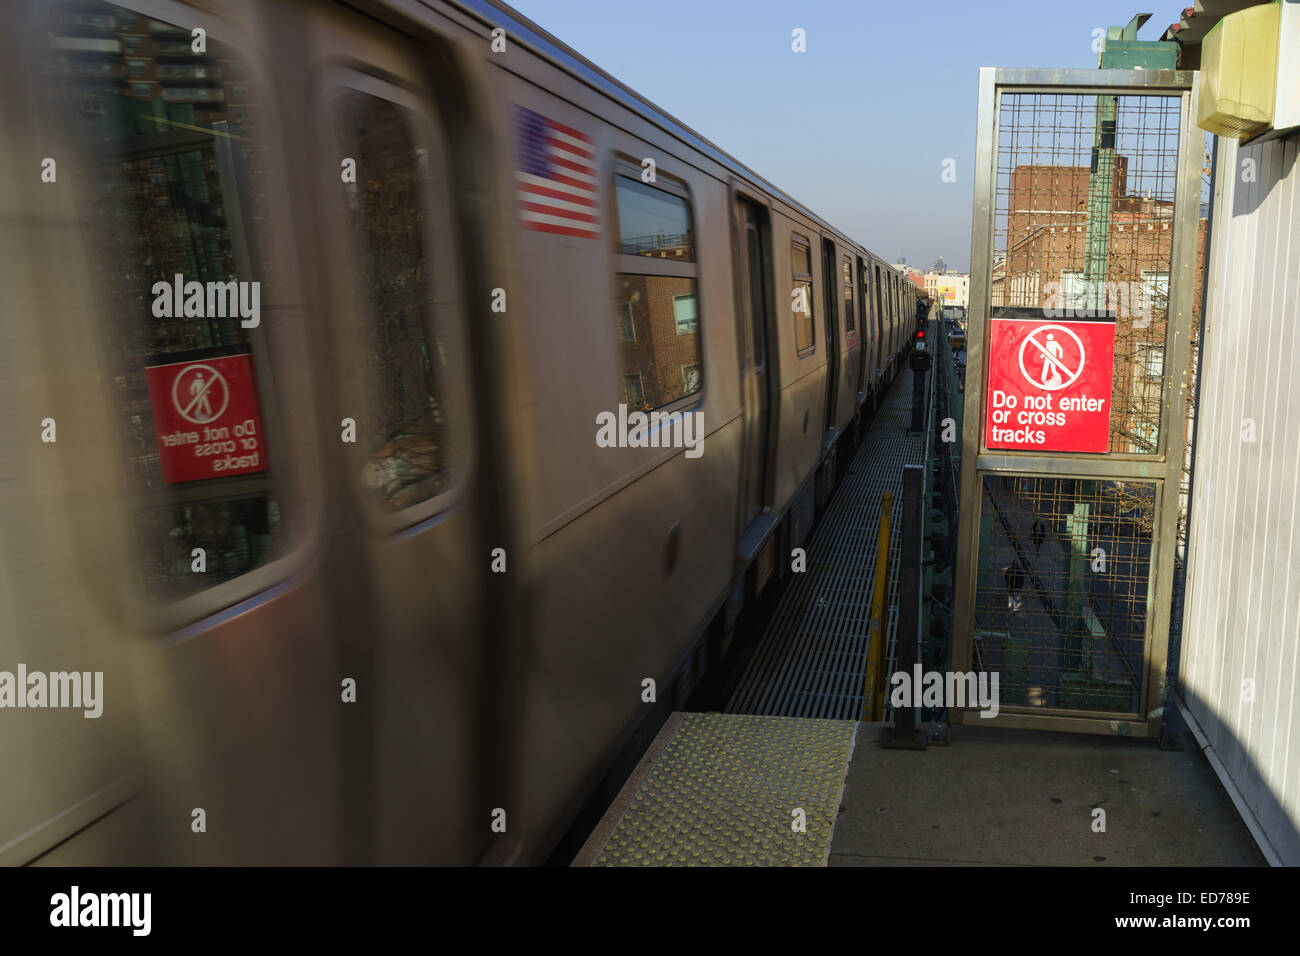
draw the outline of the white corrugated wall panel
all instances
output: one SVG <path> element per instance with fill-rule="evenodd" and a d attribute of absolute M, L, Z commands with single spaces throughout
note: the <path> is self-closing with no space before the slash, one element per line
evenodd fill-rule
<path fill-rule="evenodd" d="M 1300 341 L 1300 175 L 1297 136 L 1244 148 L 1231 140 L 1220 140 L 1212 237 L 1207 273 L 1206 319 L 1188 555 L 1188 577 L 1180 690 L 1263 835 L 1283 862 L 1300 866 L 1300 708 L 1294 703 L 1300 688 Z M 1243 685 L 1253 680 L 1253 702 Z"/>

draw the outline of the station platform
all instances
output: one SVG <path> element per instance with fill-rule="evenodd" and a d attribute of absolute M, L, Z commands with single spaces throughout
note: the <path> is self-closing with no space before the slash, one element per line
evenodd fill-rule
<path fill-rule="evenodd" d="M 1182 734 L 1183 751 L 1162 750 L 1153 740 L 983 727 L 954 727 L 951 745 L 915 752 L 880 749 L 876 744 L 882 724 L 861 723 L 828 858 L 830 866 L 1264 866 L 1267 862 L 1189 730 Z M 1094 830 L 1095 809 L 1105 810 L 1105 830 Z"/>
<path fill-rule="evenodd" d="M 829 858 L 832 833 L 852 749 L 856 723 L 849 721 L 724 714 L 675 713 L 670 717 L 618 797 L 574 861 L 577 866 L 680 866 L 721 865 L 824 866 Z"/>
<path fill-rule="evenodd" d="M 1254 866 L 1266 861 L 1190 732 L 1183 732 L 1184 751 L 1164 751 L 1151 741 L 963 725 L 952 730 L 951 744 L 917 752 L 879 749 L 880 723 L 860 722 L 882 491 L 895 492 L 888 598 L 887 660 L 894 661 L 902 466 L 924 458 L 924 435 L 910 433 L 911 373 L 905 371 L 895 383 L 807 547 L 808 571 L 790 580 L 756 642 L 755 650 L 722 713 L 673 713 L 572 863 L 576 866 L 1135 865 Z M 1095 829 L 1096 809 L 1105 810 L 1105 829 Z"/>
<path fill-rule="evenodd" d="M 953 729 L 952 745 L 919 752 L 879 749 L 877 742 L 882 724 L 820 719 L 678 712 L 669 719 L 618 797 L 574 861 L 575 866 L 1259 866 L 1267 863 L 1189 731 L 1182 751 L 1165 751 L 1149 740 L 966 726 Z M 1095 809 L 1105 809 L 1105 830 L 1094 829 Z"/>

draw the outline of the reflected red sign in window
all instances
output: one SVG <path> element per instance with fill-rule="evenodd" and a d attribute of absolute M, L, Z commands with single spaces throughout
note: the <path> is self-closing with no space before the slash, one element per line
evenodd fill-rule
<path fill-rule="evenodd" d="M 251 357 L 245 353 L 151 366 L 146 371 L 163 479 L 172 484 L 266 471 L 268 463 Z"/>
<path fill-rule="evenodd" d="M 1113 320 L 1061 320 L 995 317 L 990 320 L 989 371 L 985 426 L 986 445 L 991 449 L 1103 453 L 1108 452 L 1114 357 L 1115 324 Z"/>

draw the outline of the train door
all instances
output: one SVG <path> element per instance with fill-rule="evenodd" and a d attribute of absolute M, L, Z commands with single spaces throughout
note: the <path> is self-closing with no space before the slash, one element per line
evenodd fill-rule
<path fill-rule="evenodd" d="M 315 449 L 320 421 L 310 390 L 315 367 L 303 301 L 307 292 L 288 195 L 313 157 L 286 157 L 284 101 L 257 54 L 265 39 L 232 4 L 197 12 L 176 3 L 57 1 L 4 5 L 5 70 L 23 70 L 4 106 L 8 142 L 45 142 L 58 167 L 46 189 L 28 191 L 29 210 L 6 204 L 4 287 L 18 327 L 5 352 L 25 359 L 24 380 L 42 368 L 23 340 L 36 325 L 53 347 L 46 380 L 58 433 L 42 469 L 21 479 L 48 479 L 47 467 L 65 468 L 66 491 L 49 481 L 33 499 L 77 527 L 76 566 L 63 564 L 57 523 L 45 525 L 23 548 L 26 563 L 51 574 L 41 592 L 15 576 L 12 593 L 43 622 L 41 660 L 94 674 L 107 650 L 105 711 L 75 735 L 56 722 L 59 740 L 33 739 L 38 756 L 0 746 L 9 765 L 55 768 L 54 787 L 15 816 L 0 796 L 0 821 L 27 826 L 38 809 L 43 821 L 21 839 L 33 848 L 69 836 L 40 858 L 46 863 L 327 864 L 344 862 L 338 811 L 340 709 L 333 589 L 316 562 L 325 502 Z M 126 784 L 101 775 L 121 749 L 102 736 L 128 716 L 132 697 L 141 746 L 130 763 L 141 795 L 110 815 Z M 101 831 L 143 806 L 152 831 L 123 854 Z M 69 69 L 69 50 L 93 51 L 95 63 Z M 194 23 L 203 24 L 204 51 L 191 47 Z M 0 863 L 14 845 L 0 827 Z M 95 822 L 93 838 L 66 831 Z M 69 787 L 90 785 L 74 802 Z M 31 254 L 29 270 L 15 250 Z"/>
<path fill-rule="evenodd" d="M 888 286 L 889 355 L 892 369 L 896 371 L 896 362 L 898 350 L 899 300 L 900 291 L 896 272 L 890 271 Z"/>
<path fill-rule="evenodd" d="M 897 334 L 896 347 L 901 357 L 904 345 L 907 339 L 907 325 L 908 321 L 907 306 L 909 295 L 906 287 L 911 284 L 909 279 L 900 277 L 898 281 L 897 296 L 897 311 L 896 315 L 897 327 Z"/>
<path fill-rule="evenodd" d="M 896 279 L 895 294 L 895 343 L 894 347 L 897 354 L 901 356 L 902 348 L 905 335 L 905 307 L 906 291 L 903 286 L 911 280 L 900 277 Z"/>
<path fill-rule="evenodd" d="M 860 389 L 870 398 L 873 391 L 873 359 L 872 350 L 875 344 L 876 337 L 871 319 L 871 308 L 869 300 L 870 290 L 869 276 L 865 262 L 861 257 L 856 257 L 856 277 L 859 308 L 859 326 L 861 330 L 861 356 Z"/>
<path fill-rule="evenodd" d="M 861 384 L 862 337 L 856 312 L 854 275 L 851 255 L 840 253 L 840 287 L 844 312 L 845 352 L 844 374 L 845 378 L 845 404 L 844 414 L 851 417 L 857 406 L 857 399 Z"/>
<path fill-rule="evenodd" d="M 892 282 L 893 298 L 893 310 L 892 314 L 893 328 L 892 349 L 896 358 L 901 349 L 903 294 L 902 283 L 907 280 L 899 278 L 895 275 Z"/>
<path fill-rule="evenodd" d="M 742 538 L 742 558 L 752 557 L 768 528 L 756 520 L 768 505 L 771 493 L 770 458 L 770 431 L 774 401 L 773 390 L 778 382 L 777 371 L 772 362 L 774 351 L 771 346 L 773 280 L 770 230 L 767 209 L 743 197 L 736 200 L 740 239 L 738 264 L 741 341 L 743 345 L 741 386 L 745 412 L 743 425 L 742 532 L 751 531 Z"/>
<path fill-rule="evenodd" d="M 101 184 L 121 168 L 110 157 L 122 143 L 86 114 L 99 104 L 92 81 L 80 101 L 67 77 L 92 75 L 69 65 L 69 42 L 61 35 L 66 6 L 0 3 L 0 128 L 0 166 L 8 173 L 0 179 L 0 329 L 0 475 L 0 804 L 0 866 L 152 863 L 152 814 L 140 814 L 138 730 L 158 717 L 139 707 L 133 653 L 141 644 L 123 598 L 155 555 L 129 548 L 137 511 L 119 481 L 148 455 L 129 426 L 146 414 L 137 402 L 146 362 L 133 363 L 130 380 L 105 362 L 99 345 L 147 326 L 149 283 L 116 272 L 111 256 L 122 221 L 103 209 L 117 205 Z M 38 143 L 48 175 L 42 189 L 20 174 L 24 150 Z M 82 228 L 86 219 L 101 227 L 92 237 Z M 77 12 L 112 15 L 113 7 Z"/>
<path fill-rule="evenodd" d="M 484 191 L 473 170 L 492 166 L 476 133 L 459 93 L 466 83 L 436 36 L 421 45 L 399 31 L 337 6 L 319 8 L 313 33 L 314 90 L 313 157 L 341 157 L 320 164 L 317 235 L 324 237 L 316 251 L 327 286 L 334 391 L 326 420 L 341 424 L 341 440 L 331 442 L 331 476 L 339 486 L 339 528 L 330 544 L 332 569 L 350 580 L 350 634 L 340 665 L 359 687 L 345 728 L 344 811 L 356 818 L 358 852 L 382 863 L 473 863 L 500 846 L 490 826 L 494 808 L 506 808 L 500 711 L 513 692 L 499 683 L 511 670 L 511 657 L 492 645 L 502 634 L 492 620 L 511 575 L 489 570 L 515 570 L 524 550 L 510 547 L 500 516 L 509 500 L 499 458 L 494 457 L 483 379 L 494 372 L 485 328 L 470 332 L 466 318 L 481 248 L 479 222 L 457 200 Z"/>
<path fill-rule="evenodd" d="M 877 345 L 874 353 L 875 357 L 875 371 L 878 376 L 886 372 L 887 348 L 887 339 L 885 305 L 884 277 L 879 264 L 874 264 L 875 324 Z M 879 385 L 883 388 L 886 383 L 882 380 Z"/>
<path fill-rule="evenodd" d="M 827 361 L 823 450 L 833 442 L 836 426 L 836 409 L 840 370 L 838 289 L 835 248 L 833 241 L 823 238 L 822 251 L 824 296 L 826 309 L 825 334 Z"/>

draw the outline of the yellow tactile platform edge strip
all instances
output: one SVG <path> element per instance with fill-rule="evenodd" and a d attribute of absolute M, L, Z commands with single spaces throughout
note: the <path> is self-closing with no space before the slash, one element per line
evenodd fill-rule
<path fill-rule="evenodd" d="M 855 721 L 710 713 L 674 713 L 574 865 L 613 866 L 825 866 L 857 727 Z M 803 810 L 803 831 L 796 829 L 797 810 Z"/>

